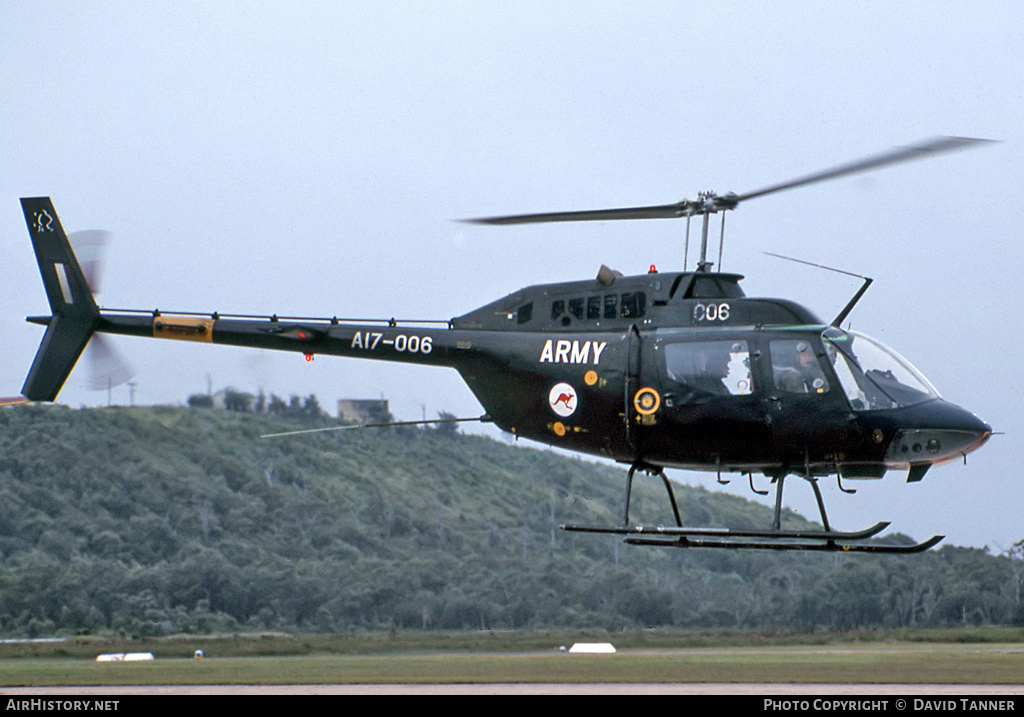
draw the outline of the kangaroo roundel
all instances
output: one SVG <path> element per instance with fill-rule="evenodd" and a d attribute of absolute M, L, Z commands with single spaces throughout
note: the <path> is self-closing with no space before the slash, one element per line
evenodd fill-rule
<path fill-rule="evenodd" d="M 567 417 L 572 415 L 576 411 L 578 403 L 578 398 L 576 390 L 570 385 L 563 382 L 553 386 L 549 393 L 549 404 L 554 413 L 562 417 Z"/>

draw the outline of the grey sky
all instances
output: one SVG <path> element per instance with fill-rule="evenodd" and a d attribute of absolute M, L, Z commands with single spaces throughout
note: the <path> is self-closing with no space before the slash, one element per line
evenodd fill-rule
<path fill-rule="evenodd" d="M 1024 536 L 1014 448 L 1022 429 L 1020 405 L 1021 220 L 1024 5 L 1006 2 L 855 3 L 783 2 L 410 2 L 42 2 L 5 4 L 0 29 L 0 247 L 4 340 L 0 353 L 0 396 L 18 393 L 43 331 L 22 319 L 47 309 L 17 198 L 50 194 L 68 231 L 101 228 L 113 232 L 100 303 L 106 307 L 407 318 L 450 318 L 528 284 L 593 277 L 602 262 L 627 273 L 681 267 L 684 224 L 664 221 L 499 228 L 462 225 L 453 219 L 506 213 L 664 203 L 708 189 L 742 192 L 932 136 L 947 134 L 1000 139 L 999 145 L 750 201 L 728 216 L 724 269 L 747 274 L 746 293 L 792 297 L 828 318 L 843 306 L 860 282 L 763 256 L 769 250 L 875 277 L 876 282 L 850 318 L 853 327 L 893 345 L 927 375 L 945 397 L 974 411 L 1004 432 L 962 465 L 937 467 L 917 486 L 894 473 L 848 497 L 827 485 L 833 524 L 850 529 L 884 518 L 918 539 L 945 532 L 950 542 L 1004 549 Z M 339 397 L 388 397 L 398 418 L 434 417 L 440 409 L 471 417 L 481 409 L 454 371 L 319 357 L 309 365 L 297 355 L 120 338 L 115 343 L 137 370 L 136 401 L 175 404 L 208 385 L 316 396 L 328 407 Z M 73 406 L 106 404 L 106 394 L 87 390 L 88 371 L 74 373 L 59 399 Z M 809 489 L 789 487 L 792 506 L 813 513 Z M 679 480 L 715 488 L 714 476 L 676 473 Z"/>

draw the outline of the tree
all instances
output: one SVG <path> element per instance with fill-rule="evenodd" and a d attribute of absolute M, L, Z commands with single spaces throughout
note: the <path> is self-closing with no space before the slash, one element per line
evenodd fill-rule
<path fill-rule="evenodd" d="M 318 418 L 324 415 L 316 396 L 312 394 L 304 399 L 303 409 L 304 413 L 312 417 Z"/>
<path fill-rule="evenodd" d="M 188 397 L 187 402 L 188 406 L 194 408 L 211 408 L 214 406 L 212 397 L 206 394 L 194 394 Z"/>
<path fill-rule="evenodd" d="M 458 433 L 458 425 L 454 420 L 458 418 L 453 414 L 446 411 L 440 411 L 438 414 L 440 420 L 435 425 L 436 430 L 442 435 L 451 436 Z"/>

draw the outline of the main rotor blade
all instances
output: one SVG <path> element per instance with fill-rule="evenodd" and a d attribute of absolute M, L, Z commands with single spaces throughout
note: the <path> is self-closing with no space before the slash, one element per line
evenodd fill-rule
<path fill-rule="evenodd" d="M 776 192 L 897 164 L 931 157 L 942 153 L 977 147 L 995 142 L 994 140 L 959 137 L 938 137 L 918 144 L 902 147 L 877 155 L 803 177 L 736 196 L 734 201 L 738 202 Z"/>
<path fill-rule="evenodd" d="M 686 199 L 670 204 L 610 209 L 523 214 L 462 220 L 468 223 L 502 225 L 530 223 L 675 218 L 712 213 L 735 208 L 739 202 L 771 193 L 929 157 L 939 154 L 993 143 L 993 140 L 958 137 L 939 137 L 916 144 L 899 148 L 789 181 L 740 195 L 729 193 L 722 195 L 705 193 L 696 201 Z"/>
<path fill-rule="evenodd" d="M 462 220 L 468 223 L 500 225 L 576 221 L 597 221 L 665 218 L 677 218 L 685 216 L 693 204 L 686 199 L 673 204 L 626 208 L 558 212 L 512 215 Z"/>

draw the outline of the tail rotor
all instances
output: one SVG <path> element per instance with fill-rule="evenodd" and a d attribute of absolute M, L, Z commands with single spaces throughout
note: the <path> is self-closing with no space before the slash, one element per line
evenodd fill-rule
<path fill-rule="evenodd" d="M 117 350 L 107 336 L 94 333 L 84 353 L 84 358 L 88 364 L 89 378 L 87 385 L 93 391 L 108 391 L 129 382 L 135 376 L 135 371 Z M 94 297 L 100 293 L 106 249 L 112 238 L 111 233 L 103 230 L 81 230 L 68 235 L 69 241 L 78 260 L 89 289 Z"/>

